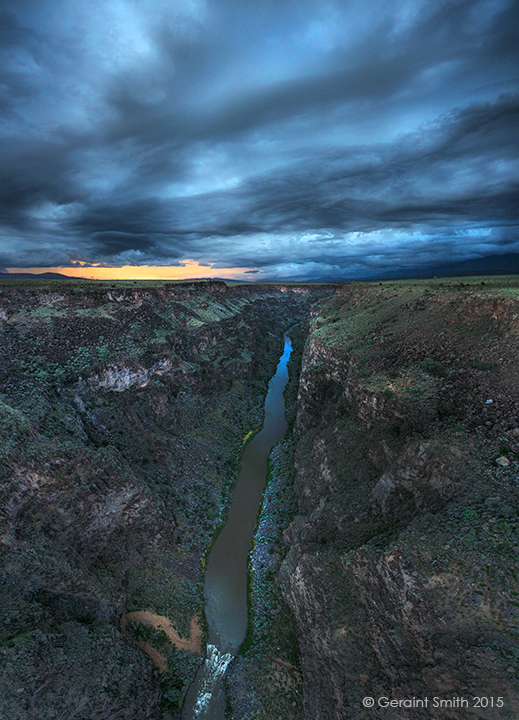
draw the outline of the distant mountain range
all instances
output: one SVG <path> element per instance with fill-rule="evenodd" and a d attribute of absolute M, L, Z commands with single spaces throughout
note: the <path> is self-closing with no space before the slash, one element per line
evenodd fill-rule
<path fill-rule="evenodd" d="M 467 276 L 519 274 L 519 253 L 507 253 L 498 255 L 492 255 L 449 263 L 445 263 L 424 267 L 417 266 L 409 268 L 394 270 L 390 270 L 378 275 L 374 274 L 358 278 L 348 278 L 337 276 L 331 276 L 308 279 L 291 279 L 290 282 L 317 282 L 332 283 L 349 281 L 379 280 L 445 277 L 462 277 Z M 87 278 L 73 277 L 58 273 L 47 272 L 38 274 L 30 273 L 0 273 L 0 280 L 23 278 L 31 278 L 65 280 L 87 280 Z M 226 282 L 237 282 L 232 280 L 223 278 L 206 278 Z M 283 282 L 283 278 L 279 278 L 275 282 Z"/>
<path fill-rule="evenodd" d="M 421 278 L 490 275 L 519 274 L 519 253 L 508 253 L 499 255 L 492 255 L 449 263 L 443 263 L 431 266 L 409 268 L 396 271 L 388 271 L 379 276 L 378 279 L 404 278 Z"/>
<path fill-rule="evenodd" d="M 352 278 L 336 275 L 323 276 L 310 279 L 291 279 L 292 282 L 311 282 L 328 283 L 370 281 L 377 280 L 382 281 L 395 279 L 425 279 L 438 277 L 458 277 L 488 275 L 507 275 L 519 274 L 519 253 L 506 253 L 508 254 L 493 255 L 448 263 L 424 266 L 418 266 L 388 270 L 380 274 L 374 274 Z"/>
<path fill-rule="evenodd" d="M 47 272 L 43 273 L 8 273 L 2 272 L 0 275 L 0 280 L 4 280 L 26 278 L 51 279 L 62 280 L 66 279 L 75 280 L 81 280 L 85 278 L 81 278 L 73 277 L 58 273 Z"/>

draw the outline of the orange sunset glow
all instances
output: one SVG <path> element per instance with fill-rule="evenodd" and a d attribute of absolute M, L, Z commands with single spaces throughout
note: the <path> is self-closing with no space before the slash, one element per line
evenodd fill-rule
<path fill-rule="evenodd" d="M 222 277 L 233 279 L 244 274 L 250 268 L 216 268 L 206 265 L 199 265 L 195 260 L 184 260 L 181 266 L 132 266 L 128 265 L 119 267 L 96 266 L 68 267 L 63 266 L 39 268 L 19 268 L 13 267 L 7 268 L 8 273 L 32 273 L 37 275 L 44 273 L 60 273 L 70 277 L 100 280 L 183 280 L 216 277 Z"/>

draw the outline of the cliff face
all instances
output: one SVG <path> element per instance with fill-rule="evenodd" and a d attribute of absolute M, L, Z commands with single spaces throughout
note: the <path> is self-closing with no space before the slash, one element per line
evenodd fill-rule
<path fill-rule="evenodd" d="M 0 654 L 2 663 L 0 715 L 12 718 L 98 717 L 155 718 L 159 710 L 173 715 L 200 658 L 173 646 L 158 628 L 133 622 L 125 625 L 128 632 L 169 670 L 158 678 L 151 662 L 119 629 L 120 614 L 146 610 L 151 616 L 166 617 L 179 635 L 187 639 L 202 608 L 201 559 L 229 500 L 243 436 L 261 420 L 266 383 L 274 371 L 282 346 L 282 331 L 306 315 L 312 297 L 304 288 L 228 288 L 220 282 L 134 288 L 47 284 L 51 289 L 24 289 L 23 284 L 0 292 L 0 399 L 1 479 L 0 516 L 1 595 Z"/>
<path fill-rule="evenodd" d="M 314 308 L 312 324 L 304 355 L 298 401 L 295 487 L 299 512 L 284 534 L 288 552 L 278 576 L 285 598 L 295 614 L 303 675 L 304 719 L 393 717 L 386 708 L 364 709 L 362 697 L 398 699 L 429 697 L 429 708 L 394 709 L 399 720 L 422 718 L 510 718 L 518 716 L 519 650 L 517 632 L 519 586 L 516 571 L 519 536 L 517 468 L 519 351 L 517 290 L 507 286 L 431 281 L 345 287 Z M 433 698 L 472 697 L 503 697 L 503 708 L 433 707 Z"/>

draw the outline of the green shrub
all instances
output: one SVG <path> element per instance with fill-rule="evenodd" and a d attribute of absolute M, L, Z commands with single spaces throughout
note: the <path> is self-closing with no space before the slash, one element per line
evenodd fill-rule
<path fill-rule="evenodd" d="M 434 375 L 440 377 L 444 377 L 446 373 L 445 369 L 441 363 L 430 358 L 426 358 L 425 360 L 421 361 L 420 365 L 423 371 L 430 375 Z"/>
<path fill-rule="evenodd" d="M 472 368 L 482 370 L 489 371 L 495 368 L 495 363 L 491 361 L 476 361 L 472 363 Z"/>
<path fill-rule="evenodd" d="M 429 421 L 433 421 L 437 419 L 438 417 L 438 413 L 436 409 L 432 408 L 428 408 L 425 413 L 426 419 Z"/>
<path fill-rule="evenodd" d="M 109 361 L 111 359 L 112 355 L 111 351 L 109 349 L 105 344 L 104 346 L 100 346 L 98 349 L 99 356 L 99 360 L 101 363 L 105 363 Z"/>
<path fill-rule="evenodd" d="M 464 538 L 463 543 L 466 545 L 471 545 L 475 544 L 476 540 L 476 534 L 475 532 L 472 528 L 466 535 Z"/>
<path fill-rule="evenodd" d="M 510 451 L 510 446 L 507 440 L 502 438 L 499 438 L 499 443 L 500 451 L 501 455 L 507 455 Z"/>
<path fill-rule="evenodd" d="M 445 399 L 441 399 L 438 405 L 438 411 L 439 415 L 444 416 L 449 415 L 453 413 L 455 409 L 453 403 Z"/>
<path fill-rule="evenodd" d="M 25 633 L 26 634 L 21 634 L 16 636 L 10 640 L 7 644 L 9 644 L 17 648 L 23 647 L 31 642 L 31 638 L 29 634 Z"/>
<path fill-rule="evenodd" d="M 452 426 L 454 431 L 458 432 L 462 432 L 466 433 L 467 432 L 467 428 L 463 424 L 459 423 L 457 423 Z"/>

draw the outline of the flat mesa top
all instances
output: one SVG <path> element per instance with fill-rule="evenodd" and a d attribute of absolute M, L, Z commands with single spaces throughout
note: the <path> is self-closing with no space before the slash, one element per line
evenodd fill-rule
<path fill-rule="evenodd" d="M 511 291 L 519 289 L 519 274 L 499 275 L 483 275 L 427 278 L 340 280 L 312 282 L 281 281 L 263 282 L 242 282 L 217 279 L 163 280 L 96 280 L 76 278 L 70 278 L 65 275 L 49 274 L 16 274 L 0 273 L 0 293 L 4 290 L 63 290 L 83 292 L 116 289 L 144 289 L 148 290 L 170 288 L 174 286 L 193 287 L 201 289 L 212 287 L 246 287 L 259 290 L 287 287 L 292 288 L 338 288 L 345 286 L 351 288 L 378 285 L 399 290 L 414 287 L 432 290 L 436 292 L 457 290 L 474 291 L 489 291 L 506 290 L 508 295 Z"/>

